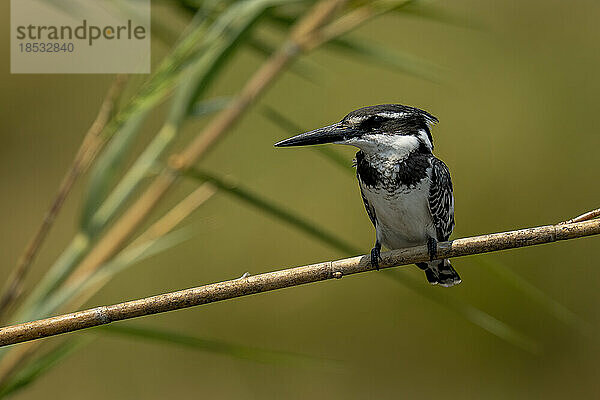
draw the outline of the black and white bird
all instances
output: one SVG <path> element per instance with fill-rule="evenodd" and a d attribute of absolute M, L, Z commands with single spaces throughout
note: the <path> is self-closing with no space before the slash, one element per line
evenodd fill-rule
<path fill-rule="evenodd" d="M 447 241 L 454 227 L 454 199 L 450 174 L 447 166 L 433 155 L 433 141 L 430 129 L 438 120 L 428 112 L 412 107 L 395 104 L 385 104 L 361 108 L 350 113 L 338 123 L 298 135 L 276 143 L 275 147 L 299 146 L 332 143 L 350 145 L 359 148 L 355 161 L 360 189 L 367 213 L 376 230 L 376 243 L 371 252 L 371 263 L 378 269 L 382 245 L 389 249 L 396 249 L 427 244 L 431 261 L 416 264 L 425 271 L 428 282 L 448 287 L 461 283 L 461 279 L 448 260 L 433 260 L 437 250 L 438 241 Z"/>

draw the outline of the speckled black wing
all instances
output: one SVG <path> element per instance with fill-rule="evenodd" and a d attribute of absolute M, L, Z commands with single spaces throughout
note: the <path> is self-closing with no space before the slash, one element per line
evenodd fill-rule
<path fill-rule="evenodd" d="M 431 184 L 429 192 L 429 206 L 437 233 L 437 240 L 442 241 L 447 241 L 455 225 L 454 218 L 454 203 L 452 183 L 448 167 L 439 159 L 432 157 L 432 167 Z"/>
<path fill-rule="evenodd" d="M 361 194 L 366 211 L 371 221 L 375 228 L 376 228 L 376 224 L 377 220 L 374 208 L 370 204 L 366 198 L 363 191 L 361 186 Z"/>

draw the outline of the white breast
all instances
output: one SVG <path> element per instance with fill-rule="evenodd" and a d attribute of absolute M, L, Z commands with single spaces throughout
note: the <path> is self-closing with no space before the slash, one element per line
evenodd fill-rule
<path fill-rule="evenodd" d="M 370 188 L 360 182 L 361 187 L 368 202 L 374 208 L 377 220 L 377 238 L 387 249 L 397 249 L 426 243 L 428 237 L 436 237 L 436 232 L 428 205 L 428 199 L 430 183 L 430 178 L 425 178 L 414 188 L 401 187 L 392 192 L 382 188 Z"/>

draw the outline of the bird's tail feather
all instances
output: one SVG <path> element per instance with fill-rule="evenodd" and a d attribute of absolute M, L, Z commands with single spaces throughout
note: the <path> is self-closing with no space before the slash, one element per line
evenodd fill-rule
<path fill-rule="evenodd" d="M 446 259 L 442 260 L 438 260 L 424 263 L 416 263 L 417 266 L 425 271 L 426 277 L 429 283 L 436 285 L 438 284 L 444 287 L 450 287 L 461 283 L 461 278 L 451 265 L 450 260 Z"/>

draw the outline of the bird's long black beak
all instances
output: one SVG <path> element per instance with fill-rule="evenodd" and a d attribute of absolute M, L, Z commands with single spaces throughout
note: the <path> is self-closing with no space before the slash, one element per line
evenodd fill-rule
<path fill-rule="evenodd" d="M 301 146 L 322 144 L 338 142 L 344 141 L 350 138 L 355 134 L 355 130 L 350 127 L 345 126 L 340 123 L 335 124 L 297 135 L 274 144 L 275 147 L 282 147 Z"/>

